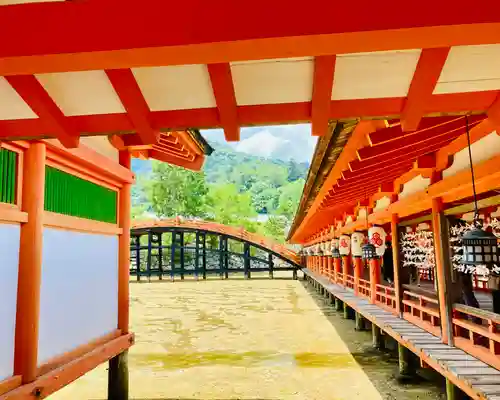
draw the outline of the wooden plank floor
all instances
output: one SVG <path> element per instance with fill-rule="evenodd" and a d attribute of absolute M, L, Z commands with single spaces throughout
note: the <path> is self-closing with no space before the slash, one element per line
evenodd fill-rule
<path fill-rule="evenodd" d="M 440 339 L 417 326 L 395 315 L 376 305 L 372 304 L 365 298 L 356 296 L 352 290 L 328 281 L 325 277 L 317 274 L 307 269 L 303 269 L 304 276 L 310 278 L 327 291 L 361 314 L 365 318 L 381 328 L 386 333 L 405 346 L 422 359 L 427 364 L 456 385 L 474 399 L 500 400 L 500 371 L 488 365 L 458 348 L 443 344 Z"/>

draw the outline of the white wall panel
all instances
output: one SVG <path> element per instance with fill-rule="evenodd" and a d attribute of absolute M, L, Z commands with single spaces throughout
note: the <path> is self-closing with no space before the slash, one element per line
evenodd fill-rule
<path fill-rule="evenodd" d="M 119 153 L 117 149 L 111 145 L 109 141 L 107 136 L 90 136 L 88 137 L 81 137 L 80 139 L 81 143 L 91 148 L 97 152 L 117 162 L 119 161 Z"/>
<path fill-rule="evenodd" d="M 0 120 L 21 119 L 33 119 L 38 117 L 16 91 L 11 86 L 4 77 L 0 77 L 0 101 L 1 105 L 0 110 Z"/>
<path fill-rule="evenodd" d="M 494 131 L 471 145 L 471 151 L 473 163 L 478 164 L 488 159 L 500 154 L 500 136 Z M 454 155 L 453 164 L 447 169 L 443 171 L 443 177 L 448 177 L 464 170 L 470 168 L 470 163 L 468 151 L 468 148 L 465 148 Z"/>
<path fill-rule="evenodd" d="M 16 316 L 17 290 L 19 255 L 20 225 L 0 224 L 0 254 L 1 258 L 0 267 L 0 381 L 11 376 L 13 372 L 14 354 L 15 320 Z"/>
<path fill-rule="evenodd" d="M 117 328 L 118 308 L 117 304 L 118 282 L 118 237 L 45 228 L 43 235 L 42 275 L 40 309 L 40 325 L 38 359 L 39 365 L 54 357 L 106 334 Z"/>
<path fill-rule="evenodd" d="M 391 204 L 391 200 L 388 196 L 382 198 L 377 201 L 376 202 L 374 209 L 374 211 L 379 211 L 386 210 L 389 206 Z"/>
<path fill-rule="evenodd" d="M 399 199 L 401 199 L 415 193 L 422 191 L 427 188 L 430 184 L 430 180 L 429 178 L 425 178 L 420 175 L 412 179 L 405 184 L 403 185 L 403 189 L 399 195 Z"/>

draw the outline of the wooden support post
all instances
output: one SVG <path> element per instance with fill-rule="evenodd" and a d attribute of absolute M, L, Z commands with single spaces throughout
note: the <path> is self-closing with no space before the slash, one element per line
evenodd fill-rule
<path fill-rule="evenodd" d="M 354 257 L 354 275 L 355 283 L 354 290 L 356 295 L 360 294 L 359 293 L 359 281 L 360 279 L 363 275 L 363 261 L 361 257 Z"/>
<path fill-rule="evenodd" d="M 136 261 L 136 265 L 137 281 L 140 281 L 140 267 L 141 263 L 140 256 L 141 252 L 140 251 L 140 237 L 142 236 L 137 236 L 136 245 L 135 243 Z"/>
<path fill-rule="evenodd" d="M 128 361 L 128 349 L 122 353 L 109 360 L 108 381 L 108 400 L 129 400 L 129 384 Z"/>
<path fill-rule="evenodd" d="M 376 293 L 377 285 L 380 284 L 380 259 L 378 258 L 374 258 L 369 260 L 370 276 L 370 284 L 371 298 L 370 300 L 372 304 L 376 304 Z"/>
<path fill-rule="evenodd" d="M 158 258 L 159 276 L 159 280 L 162 280 L 163 276 L 163 251 L 162 234 L 160 231 L 157 235 L 158 243 L 157 242 L 158 248 Z"/>
<path fill-rule="evenodd" d="M 244 275 L 245 279 L 249 279 L 250 277 L 250 246 L 248 242 L 244 242 Z"/>
<path fill-rule="evenodd" d="M 396 311 L 401 318 L 403 309 L 402 304 L 403 296 L 402 283 L 400 277 L 400 267 L 401 269 L 400 252 L 399 236 L 398 227 L 398 214 L 392 214 L 391 219 L 391 227 L 392 245 L 393 257 L 394 279 L 394 287 L 396 302 Z"/>
<path fill-rule="evenodd" d="M 335 307 L 336 311 L 342 311 L 343 309 L 343 303 L 340 299 L 336 297 L 335 300 Z"/>
<path fill-rule="evenodd" d="M 180 258 L 181 276 L 181 280 L 184 280 L 185 276 L 185 259 L 184 254 L 185 256 L 184 239 L 184 232 L 180 231 L 182 232 L 179 232 L 179 242 Z"/>
<path fill-rule="evenodd" d="M 224 240 L 222 235 L 220 235 L 219 238 L 219 274 L 221 279 L 225 278 L 224 277 L 224 271 L 223 273 L 224 267 Z"/>
<path fill-rule="evenodd" d="M 404 346 L 400 343 L 398 343 L 399 372 L 401 378 L 405 379 L 410 378 L 414 376 L 416 371 L 415 358 L 411 351 Z"/>
<path fill-rule="evenodd" d="M 327 276 L 329 281 L 333 280 L 332 279 L 333 261 L 334 260 L 330 257 L 328 257 L 327 260 Z"/>
<path fill-rule="evenodd" d="M 228 243 L 228 239 L 225 235 L 224 240 L 224 278 L 227 279 L 228 279 L 229 259 L 229 252 L 228 254 L 229 248 Z M 250 276 L 250 269 L 249 271 L 249 278 Z"/>
<path fill-rule="evenodd" d="M 447 378 L 446 379 L 446 399 L 449 400 L 464 400 L 470 398 L 463 393 L 452 381 Z"/>
<path fill-rule="evenodd" d="M 272 253 L 268 253 L 268 258 L 269 274 L 269 278 L 272 279 L 273 279 L 274 264 L 273 257 Z M 296 271 L 296 270 L 297 269 L 293 270 Z"/>
<path fill-rule="evenodd" d="M 194 266 L 195 270 L 195 275 L 197 281 L 199 278 L 199 259 L 200 253 L 199 255 L 200 237 L 200 232 L 198 231 L 196 231 L 195 238 L 195 262 Z"/>
<path fill-rule="evenodd" d="M 345 301 L 343 304 L 343 317 L 346 319 L 353 319 L 353 312 L 352 307 L 351 309 Z"/>
<path fill-rule="evenodd" d="M 176 247 L 176 243 L 177 237 L 176 230 L 173 230 L 171 234 L 172 235 L 171 240 L 171 279 L 173 282 L 175 275 L 175 259 Z"/>
<path fill-rule="evenodd" d="M 297 273 L 297 269 L 296 266 L 293 270 L 292 274 L 292 278 L 293 280 L 297 280 L 298 278 Z"/>
<path fill-rule="evenodd" d="M 350 256 L 342 256 L 342 263 L 343 281 L 343 285 L 346 286 L 347 286 L 347 277 L 349 272 L 350 266 Z"/>
<path fill-rule="evenodd" d="M 202 270 L 203 278 L 205 281 L 207 277 L 206 272 L 206 233 L 203 233 L 202 236 Z"/>
<path fill-rule="evenodd" d="M 151 275 L 152 255 L 152 234 L 151 230 L 148 230 L 148 241 L 147 260 L 147 264 L 146 266 L 148 283 L 151 279 Z"/>
<path fill-rule="evenodd" d="M 23 384 L 34 381 L 37 376 L 38 335 L 39 327 L 40 297 L 43 239 L 43 223 L 46 151 L 45 144 L 34 141 L 26 151 L 23 172 L 24 181 L 22 187 L 22 210 L 28 213 L 28 221 L 21 225 L 18 280 L 15 340 L 14 375 L 21 375 Z M 129 253 L 130 239 L 127 243 L 127 253 Z"/>
<path fill-rule="evenodd" d="M 360 313 L 356 311 L 355 314 L 355 329 L 358 331 L 363 331 L 365 328 L 365 323 L 364 318 Z"/>
<path fill-rule="evenodd" d="M 341 258 L 335 258 L 334 260 L 335 278 L 335 282 L 338 284 L 342 284 L 342 282 L 338 279 L 338 275 L 341 271 L 342 267 L 342 262 Z"/>
<path fill-rule="evenodd" d="M 385 347 L 384 339 L 381 330 L 376 324 L 372 323 L 372 341 L 374 349 L 383 350 Z"/>
<path fill-rule="evenodd" d="M 450 249 L 448 224 L 443 212 L 443 205 L 440 198 L 434 198 L 432 201 L 432 225 L 434 236 L 434 246 L 436 265 L 436 275 L 440 313 L 441 329 L 441 336 L 443 343 L 453 346 L 452 304 L 451 293 L 452 280 L 451 277 L 452 270 Z"/>
<path fill-rule="evenodd" d="M 122 230 L 119 240 L 119 260 L 118 283 L 118 328 L 124 334 L 129 333 L 129 289 L 130 239 L 131 217 L 131 184 L 125 184 L 120 191 L 119 216 L 119 225 Z M 129 396 L 128 375 L 128 350 L 109 360 L 108 384 L 108 399 L 117 400 L 128 400 Z M 119 154 L 119 160 L 121 165 L 129 169 L 131 168 L 131 158 L 130 153 L 122 150 Z M 148 240 L 149 245 L 148 249 L 151 249 L 151 238 L 149 235 Z M 150 257 L 148 261 L 150 267 Z"/>

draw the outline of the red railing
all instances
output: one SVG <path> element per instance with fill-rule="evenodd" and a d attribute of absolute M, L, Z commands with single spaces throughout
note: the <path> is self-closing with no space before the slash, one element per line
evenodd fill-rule
<path fill-rule="evenodd" d="M 436 336 L 440 336 L 440 313 L 437 299 L 433 299 L 423 295 L 418 294 L 408 291 L 403 291 L 403 315 L 405 319 L 436 335 Z"/>
<path fill-rule="evenodd" d="M 355 280 L 354 276 L 350 275 L 347 275 L 346 282 L 346 287 L 348 287 L 352 289 L 354 289 L 355 285 Z"/>
<path fill-rule="evenodd" d="M 376 303 L 388 309 L 392 312 L 395 312 L 397 302 L 395 294 L 395 289 L 389 286 L 378 284 L 376 286 Z"/>
<path fill-rule="evenodd" d="M 488 364 L 500 370 L 500 315 L 495 313 L 456 303 L 453 307 L 453 319 L 454 345 L 458 347 Z"/>
<path fill-rule="evenodd" d="M 488 288 L 488 278 L 487 278 L 483 276 L 473 275 L 473 285 L 474 289 L 482 291 L 487 291 L 491 290 Z"/>
<path fill-rule="evenodd" d="M 370 281 L 359 278 L 358 281 L 358 293 L 363 296 L 370 298 L 371 294 L 370 283 Z"/>
<path fill-rule="evenodd" d="M 343 284 L 343 273 L 341 272 L 335 272 L 335 277 L 337 285 L 338 284 Z"/>

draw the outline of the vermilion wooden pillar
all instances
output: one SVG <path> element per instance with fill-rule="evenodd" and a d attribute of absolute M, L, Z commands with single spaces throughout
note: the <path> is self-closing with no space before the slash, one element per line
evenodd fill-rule
<path fill-rule="evenodd" d="M 361 257 L 353 257 L 354 261 L 354 272 L 355 284 L 354 291 L 355 289 L 355 294 L 358 295 L 359 280 L 363 275 L 363 261 Z"/>
<path fill-rule="evenodd" d="M 380 259 L 378 258 L 373 258 L 375 259 L 370 259 L 369 263 L 370 273 L 370 283 L 371 299 L 371 303 L 375 304 L 376 300 L 376 293 L 377 285 L 380 284 L 381 266 Z"/>
<path fill-rule="evenodd" d="M 350 256 L 342 256 L 342 265 L 343 279 L 343 283 L 345 287 L 347 284 L 347 278 L 350 266 L 351 259 Z"/>
<path fill-rule="evenodd" d="M 341 258 L 335 258 L 333 262 L 334 262 L 334 270 L 335 282 L 340 284 L 341 282 L 339 278 L 338 279 L 338 274 L 341 273 L 342 269 L 342 262 Z"/>
<path fill-rule="evenodd" d="M 393 257 L 394 279 L 394 286 L 396 301 L 396 312 L 401 316 L 402 308 L 402 293 L 403 293 L 400 276 L 400 250 L 398 230 L 398 221 L 399 219 L 397 214 L 392 214 L 391 219 L 391 229 L 392 245 Z"/>
<path fill-rule="evenodd" d="M 436 275 L 440 313 L 441 329 L 442 342 L 453 346 L 452 316 L 451 285 L 452 285 L 451 272 L 452 268 L 451 261 L 448 224 L 443 213 L 443 205 L 440 198 L 434 198 L 432 201 L 432 224 L 434 241 L 434 245 L 436 268 Z"/>
<path fill-rule="evenodd" d="M 43 238 L 45 171 L 46 149 L 45 144 L 38 142 L 33 142 L 25 153 L 23 172 L 22 199 L 22 211 L 28 212 L 28 221 L 21 225 L 20 242 L 16 320 L 14 374 L 22 376 L 22 383 L 28 383 L 34 381 L 37 376 L 37 363 L 40 301 L 41 277 Z"/>
<path fill-rule="evenodd" d="M 333 265 L 333 261 L 331 257 L 327 257 L 327 272 L 329 280 L 332 280 Z"/>

